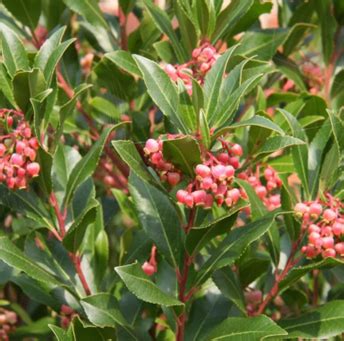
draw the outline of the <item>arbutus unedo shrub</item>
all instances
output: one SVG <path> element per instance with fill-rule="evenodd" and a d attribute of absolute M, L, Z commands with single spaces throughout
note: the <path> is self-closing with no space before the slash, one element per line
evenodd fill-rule
<path fill-rule="evenodd" d="M 3 0 L 0 9 L 0 221 L 0 340 L 197 340 L 341 339 L 344 332 L 344 292 L 342 277 L 344 251 L 343 112 L 343 5 L 338 0 L 318 1 L 195 0 L 161 1 Z"/>

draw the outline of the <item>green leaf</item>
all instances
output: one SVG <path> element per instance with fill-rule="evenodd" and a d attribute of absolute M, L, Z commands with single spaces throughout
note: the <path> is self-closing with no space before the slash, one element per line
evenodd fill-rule
<path fill-rule="evenodd" d="M 5 97 L 13 107 L 17 107 L 14 97 L 12 85 L 7 74 L 5 67 L 3 63 L 0 63 L 0 81 L 1 87 L 0 91 L 2 92 Z"/>
<path fill-rule="evenodd" d="M 63 0 L 64 3 L 73 11 L 81 15 L 89 22 L 93 25 L 95 26 L 99 26 L 107 29 L 109 27 L 104 19 L 102 14 L 99 8 L 97 0 Z"/>
<path fill-rule="evenodd" d="M 18 329 L 17 327 L 14 333 L 13 332 L 13 337 L 17 337 L 15 338 L 21 337 L 23 338 L 32 336 L 40 337 L 38 336 L 43 337 L 43 336 L 47 337 L 50 332 L 49 326 L 47 325 L 55 322 L 55 317 L 51 317 L 47 316 L 49 317 L 44 317 L 27 325 L 21 326 Z"/>
<path fill-rule="evenodd" d="M 112 145 L 123 161 L 127 164 L 130 169 L 135 175 L 148 182 L 154 183 L 153 179 L 141 157 L 136 148 L 134 143 L 132 141 L 120 140 L 115 140 L 117 141 L 112 141 Z"/>
<path fill-rule="evenodd" d="M 179 116 L 183 118 L 184 123 L 189 127 L 190 131 L 195 132 L 197 129 L 197 124 L 198 120 L 196 111 L 193 105 L 192 100 L 185 87 L 182 81 L 178 81 L 179 99 L 178 107 L 177 109 Z"/>
<path fill-rule="evenodd" d="M 110 101 L 102 97 L 96 96 L 89 100 L 89 102 L 90 106 L 109 117 L 112 121 L 117 120 L 115 121 L 119 121 L 121 117 L 121 114 L 115 104 L 114 104 Z"/>
<path fill-rule="evenodd" d="M 284 338 L 321 339 L 328 339 L 344 332 L 344 301 L 338 301 L 340 300 L 327 303 L 320 307 L 309 312 L 305 313 L 298 317 L 292 319 L 279 321 L 278 323 L 288 334 L 288 336 Z"/>
<path fill-rule="evenodd" d="M 218 104 L 219 96 L 220 98 L 221 89 L 224 83 L 224 74 L 229 60 L 238 47 L 240 45 L 235 45 L 230 48 L 222 55 L 218 59 L 211 69 L 207 74 L 205 78 L 204 86 L 205 102 L 205 109 L 206 117 L 211 118 Z"/>
<path fill-rule="evenodd" d="M 129 265 L 121 266 L 114 268 L 123 281 L 129 290 L 136 296 L 143 301 L 164 306 L 181 306 L 184 304 L 172 296 L 171 296 L 162 291 L 142 270 L 140 265 L 136 262 Z"/>
<path fill-rule="evenodd" d="M 211 142 L 210 129 L 203 109 L 200 110 L 199 119 L 199 123 L 202 141 L 202 145 L 208 150 L 210 146 Z"/>
<path fill-rule="evenodd" d="M 308 169 L 307 165 L 308 155 L 308 151 L 307 144 L 304 144 L 293 147 L 292 152 L 293 159 L 295 168 L 298 175 L 302 183 L 303 187 L 305 191 L 306 197 L 309 197 L 310 191 L 309 193 L 308 178 Z M 305 133 L 302 127 L 295 117 L 287 111 L 283 109 L 277 109 L 281 113 L 291 129 L 292 133 L 294 137 L 306 142 L 307 138 Z"/>
<path fill-rule="evenodd" d="M 27 53 L 24 46 L 18 36 L 10 29 L 4 24 L 0 24 L 1 37 L 2 45 L 2 52 L 4 61 L 4 65 L 5 65 L 10 76 L 13 78 L 17 71 L 22 70 L 26 71 L 30 69 Z"/>
<path fill-rule="evenodd" d="M 212 140 L 215 141 L 218 137 L 227 133 L 234 129 L 245 127 L 252 126 L 258 127 L 270 130 L 276 132 L 281 135 L 285 135 L 284 131 L 276 124 L 270 120 L 264 117 L 257 115 L 256 115 L 251 118 L 247 120 L 232 124 L 230 126 L 220 129 L 213 134 Z"/>
<path fill-rule="evenodd" d="M 225 101 L 218 107 L 209 120 L 209 125 L 215 128 L 221 127 L 224 124 L 232 121 L 234 113 L 238 108 L 243 97 L 255 87 L 260 81 L 264 74 L 258 74 L 248 79 L 241 84 L 230 96 L 226 97 Z"/>
<path fill-rule="evenodd" d="M 60 327 L 50 324 L 48 324 L 48 326 L 52 331 L 57 340 L 58 341 L 75 341 L 74 338 L 69 331 L 67 331 Z"/>
<path fill-rule="evenodd" d="M 16 246 L 6 237 L 0 237 L 0 257 L 2 261 L 18 270 L 25 272 L 28 276 L 39 281 L 50 284 L 56 286 L 60 286 L 63 284 L 56 279 L 56 278 L 26 257 L 20 249 Z"/>
<path fill-rule="evenodd" d="M 46 227 L 50 229 L 54 229 L 54 226 L 49 215 L 49 213 L 43 204 L 38 196 L 33 192 L 22 190 L 13 191 L 9 189 L 6 185 L 0 183 L 0 203 L 23 214 L 37 223 L 38 227 Z"/>
<path fill-rule="evenodd" d="M 216 23 L 216 27 L 214 33 L 212 37 L 212 42 L 215 43 L 226 35 L 230 34 L 232 30 L 239 21 L 247 12 L 253 4 L 253 0 L 232 0 L 228 6 L 221 12 L 217 19 Z"/>
<path fill-rule="evenodd" d="M 320 171 L 322 167 L 322 163 L 324 155 L 325 148 L 331 136 L 332 131 L 330 121 L 328 118 L 323 124 L 316 134 L 309 146 L 308 153 L 308 168 L 309 186 L 310 192 L 314 200 L 317 197 L 319 184 Z"/>
<path fill-rule="evenodd" d="M 305 265 L 292 268 L 292 269 L 288 274 L 279 284 L 279 288 L 281 292 L 288 288 L 295 283 L 301 278 L 305 275 L 313 270 L 318 269 L 324 269 L 331 268 L 338 265 L 342 266 L 344 263 L 343 261 L 338 259 L 332 258 L 327 258 L 325 259 L 320 260 L 322 261 L 314 262 L 309 262 L 311 263 Z"/>
<path fill-rule="evenodd" d="M 163 152 L 164 158 L 172 163 L 179 169 L 190 176 L 194 176 L 194 169 L 196 165 L 201 163 L 201 153 L 200 148 L 197 141 L 193 138 L 189 136 L 184 137 L 171 140 L 167 140 L 163 141 Z"/>
<path fill-rule="evenodd" d="M 166 195 L 156 188 L 135 175 L 135 173 L 131 173 L 129 179 L 129 189 L 139 216 L 140 223 L 147 234 L 154 242 L 159 250 L 175 268 L 177 266 L 179 259 L 179 254 L 182 246 L 181 239 L 181 233 L 182 229 L 180 220 L 177 212 L 170 199 Z"/>
<path fill-rule="evenodd" d="M 188 54 L 180 43 L 180 41 L 177 36 L 172 26 L 171 21 L 165 11 L 161 9 L 149 0 L 143 0 L 145 7 L 154 21 L 159 30 L 169 38 L 172 44 L 178 59 L 179 63 L 185 62 L 188 58 Z"/>
<path fill-rule="evenodd" d="M 110 52 L 105 54 L 104 57 L 105 58 L 109 60 L 125 71 L 135 76 L 143 77 L 142 76 L 142 74 L 135 61 L 131 54 L 129 52 L 121 50 L 117 50 L 119 51 Z"/>
<path fill-rule="evenodd" d="M 65 32 L 66 27 L 62 27 L 48 38 L 44 43 L 40 49 L 35 57 L 34 66 L 41 69 L 49 87 L 53 76 L 55 72 L 56 67 L 58 63 L 67 49 L 76 39 L 70 39 L 61 44 L 62 38 Z"/>
<path fill-rule="evenodd" d="M 243 253 L 248 246 L 256 240 L 263 236 L 271 227 L 274 221 L 274 215 L 270 214 L 243 227 L 234 230 L 221 242 L 201 268 L 194 281 L 193 286 L 197 287 L 203 283 L 211 276 L 214 271 L 223 267 L 234 263 Z"/>
<path fill-rule="evenodd" d="M 321 33 L 321 38 L 323 54 L 325 64 L 329 64 L 333 53 L 335 48 L 334 43 L 335 45 L 335 38 L 334 36 L 336 31 L 337 25 L 335 17 L 333 14 L 333 7 L 332 9 L 333 4 L 331 0 L 316 0 L 312 3 L 314 3 L 316 12 L 317 12 L 319 20 Z"/>
<path fill-rule="evenodd" d="M 245 181 L 240 179 L 236 179 L 236 182 L 244 189 L 248 196 L 250 202 L 251 212 L 253 220 L 265 217 L 268 212 L 265 206 L 261 200 L 256 193 L 253 187 L 249 183 Z M 269 252 L 274 263 L 277 265 L 279 261 L 280 253 L 280 240 L 278 228 L 276 224 L 277 223 L 273 223 L 267 231 L 267 239 L 266 241 L 268 246 Z"/>
<path fill-rule="evenodd" d="M 193 227 L 188 234 L 186 239 L 185 246 L 190 256 L 194 256 L 208 243 L 214 238 L 219 235 L 229 232 L 236 220 L 238 213 L 243 207 L 247 206 L 245 202 L 240 202 L 232 209 L 227 214 L 207 223 L 203 223 L 202 225 L 197 227 Z"/>
<path fill-rule="evenodd" d="M 210 37 L 214 30 L 215 29 L 216 17 L 215 9 L 213 1 L 205 0 L 201 0 L 197 1 L 193 1 L 192 7 L 192 11 L 195 21 L 197 21 L 197 25 L 201 33 L 202 37 Z"/>
<path fill-rule="evenodd" d="M 47 89 L 47 85 L 43 74 L 41 70 L 36 68 L 29 71 L 21 71 L 15 74 L 13 81 L 14 96 L 17 104 L 24 113 L 29 112 L 31 105 L 30 99 L 36 97 L 38 98 L 40 94 L 48 94 L 43 92 Z"/>
<path fill-rule="evenodd" d="M 226 297 L 232 301 L 238 308 L 243 314 L 247 315 L 246 308 L 245 299 L 243 293 L 240 282 L 235 272 L 234 273 L 230 267 L 226 267 L 219 270 L 214 273 L 212 277 L 213 280 L 216 285 L 223 294 Z"/>
<path fill-rule="evenodd" d="M 86 155 L 79 161 L 73 169 L 68 180 L 66 192 L 64 199 L 64 205 L 68 205 L 75 191 L 79 185 L 92 175 L 97 165 L 105 144 L 111 132 L 119 127 L 123 125 L 123 123 L 119 123 L 119 124 L 105 128 L 101 135 L 97 141 L 92 147 Z"/>
<path fill-rule="evenodd" d="M 288 147 L 301 145 L 305 145 L 305 142 L 297 138 L 290 136 L 275 136 L 266 140 L 264 144 L 262 146 L 258 151 L 258 155 L 261 154 L 270 154 L 276 151 L 287 148 Z"/>
<path fill-rule="evenodd" d="M 274 322 L 266 316 L 262 315 L 262 316 L 248 318 L 232 317 L 227 318 L 227 319 L 214 328 L 212 332 L 207 336 L 206 340 L 223 340 L 227 341 L 234 340 L 257 341 L 272 337 L 274 337 L 274 339 L 278 339 L 282 336 L 287 335 L 287 332 L 280 327 Z"/>
<path fill-rule="evenodd" d="M 326 110 L 329 118 L 334 138 L 338 150 L 339 156 L 344 148 L 344 136 L 343 132 L 344 126 L 342 122 L 338 116 L 334 112 L 330 110 Z"/>
<path fill-rule="evenodd" d="M 83 242 L 87 227 L 95 221 L 96 215 L 99 208 L 99 203 L 95 200 L 91 198 L 91 201 L 83 211 L 77 218 L 69 228 L 63 240 L 63 244 L 68 251 L 75 253 L 80 247 L 82 242 Z"/>
<path fill-rule="evenodd" d="M 178 105 L 179 101 L 176 87 L 162 68 L 154 62 L 141 56 L 133 55 L 142 73 L 149 94 L 153 100 L 163 113 L 166 116 L 170 119 L 177 129 L 184 133 L 192 132 L 191 128 L 187 126 L 183 119 L 178 112 Z"/>
<path fill-rule="evenodd" d="M 88 319 L 95 325 L 102 328 L 107 327 L 111 327 L 116 328 L 117 325 L 125 326 L 127 330 L 130 330 L 128 323 L 123 316 L 119 308 L 118 303 L 115 297 L 109 294 L 105 293 L 102 293 L 94 295 L 81 299 L 81 304 L 85 311 Z"/>
<path fill-rule="evenodd" d="M 41 0 L 2 0 L 3 5 L 12 13 L 15 18 L 19 20 L 22 24 L 29 27 L 31 31 L 34 31 L 38 23 L 39 18 L 41 14 Z"/>

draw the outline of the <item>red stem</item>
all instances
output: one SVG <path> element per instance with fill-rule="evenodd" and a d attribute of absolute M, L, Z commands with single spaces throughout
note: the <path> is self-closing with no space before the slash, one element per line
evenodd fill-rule
<path fill-rule="evenodd" d="M 178 283 L 179 289 L 179 293 L 178 297 L 181 302 L 186 303 L 192 296 L 194 292 L 194 289 L 192 289 L 186 294 L 186 285 L 188 280 L 189 270 L 192 263 L 192 259 L 186 251 L 184 256 L 184 260 L 182 273 L 179 272 L 179 269 L 176 270 L 177 274 Z M 177 326 L 176 341 L 184 341 L 185 325 L 187 319 L 187 315 L 185 311 L 177 317 Z M 194 223 L 195 215 L 196 211 L 194 207 L 190 213 L 188 223 L 184 229 L 186 234 L 188 234 Z"/>
<path fill-rule="evenodd" d="M 91 293 L 91 291 L 86 280 L 85 276 L 81 267 L 81 259 L 79 255 L 76 255 L 72 253 L 70 253 L 70 257 L 72 260 L 75 267 L 77 273 L 81 282 L 85 292 L 88 297 Z"/>

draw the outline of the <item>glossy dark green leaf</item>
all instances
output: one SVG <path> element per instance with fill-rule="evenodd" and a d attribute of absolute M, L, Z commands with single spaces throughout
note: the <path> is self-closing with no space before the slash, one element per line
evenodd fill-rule
<path fill-rule="evenodd" d="M 4 65 L 5 65 L 10 76 L 13 78 L 16 72 L 20 70 L 24 70 L 25 71 L 29 70 L 29 60 L 25 48 L 23 44 L 19 38 L 16 33 L 15 33 L 9 28 L 5 25 L 1 23 L 0 27 L 2 46 L 2 52 L 4 61 Z"/>
<path fill-rule="evenodd" d="M 187 236 L 185 245 L 189 255 L 194 256 L 209 242 L 214 238 L 219 235 L 229 232 L 236 220 L 238 212 L 244 207 L 246 206 L 246 203 L 242 202 L 232 209 L 227 214 L 212 221 L 197 227 L 193 227 L 190 231 Z"/>
<path fill-rule="evenodd" d="M 12 85 L 9 78 L 7 74 L 7 72 L 3 63 L 0 63 L 0 80 L 1 88 L 0 90 L 12 106 L 15 107 L 17 106 L 15 102 Z"/>
<path fill-rule="evenodd" d="M 129 181 L 129 189 L 133 199 L 135 207 L 138 212 L 139 220 L 148 237 L 153 240 L 159 250 L 175 268 L 177 266 L 181 249 L 181 233 L 182 229 L 180 220 L 177 212 L 169 197 L 158 189 L 138 177 L 135 173 L 131 173 Z"/>
<path fill-rule="evenodd" d="M 209 149 L 211 142 L 210 129 L 207 121 L 206 116 L 203 110 L 201 108 L 199 115 L 199 128 L 201 133 L 202 141 L 202 145 L 207 149 Z"/>
<path fill-rule="evenodd" d="M 157 287 L 157 286 L 142 270 L 140 265 L 137 262 L 132 264 L 123 266 L 116 267 L 115 269 L 118 274 L 121 278 L 129 290 L 136 296 L 143 301 L 164 306 L 181 306 L 184 304 L 175 298 L 167 294 Z"/>
<path fill-rule="evenodd" d="M 188 127 L 178 112 L 178 105 L 179 101 L 178 96 L 177 89 L 163 69 L 156 63 L 142 56 L 134 55 L 134 57 L 142 73 L 149 94 L 157 105 L 161 110 L 181 132 L 185 133 L 192 132 L 191 127 Z"/>
<path fill-rule="evenodd" d="M 319 339 L 326 339 L 344 333 L 344 301 L 338 301 L 340 300 L 327 303 L 320 307 L 303 314 L 299 317 L 287 320 L 282 320 L 277 323 L 289 334 L 286 338 Z"/>
<path fill-rule="evenodd" d="M 65 205 L 69 203 L 77 187 L 93 174 L 94 170 L 95 170 L 102 152 L 105 144 L 111 132 L 119 127 L 123 125 L 123 122 L 114 126 L 110 126 L 104 129 L 104 130 L 99 138 L 89 151 L 76 165 L 73 169 L 68 180 L 66 192 L 64 199 Z"/>
<path fill-rule="evenodd" d="M 69 228 L 63 240 L 63 245 L 71 252 L 75 253 L 79 249 L 82 242 L 83 242 L 87 227 L 95 221 L 96 215 L 99 208 L 99 203 L 95 200 L 91 200 L 87 207 L 78 217 Z"/>
<path fill-rule="evenodd" d="M 131 74 L 137 76 L 142 77 L 142 74 L 135 61 L 131 54 L 129 52 L 121 50 L 117 50 L 119 51 L 110 52 L 104 55 L 104 58 L 106 58 L 117 65 L 118 67 Z"/>
<path fill-rule="evenodd" d="M 169 140 L 165 140 L 163 143 L 163 154 L 165 159 L 171 162 L 179 169 L 190 176 L 194 176 L 194 169 L 196 165 L 201 163 L 201 153 L 199 145 L 197 141 L 193 138 L 189 136 L 186 136 L 181 138 Z"/>
<path fill-rule="evenodd" d="M 41 14 L 41 0 L 3 0 L 2 2 L 4 5 L 13 15 L 17 19 L 26 26 L 30 27 L 31 31 L 34 31 L 38 23 L 39 18 Z"/>
<path fill-rule="evenodd" d="M 239 21 L 247 12 L 253 4 L 253 0 L 234 0 L 221 12 L 217 19 L 216 23 L 216 27 L 214 32 L 212 36 L 212 42 L 214 43 L 218 40 L 224 37 L 225 35 L 230 34 L 231 31 Z"/>
<path fill-rule="evenodd" d="M 172 44 L 178 59 L 180 63 L 184 62 L 188 57 L 187 53 L 181 44 L 172 26 L 171 21 L 166 13 L 152 2 L 148 0 L 144 0 L 143 2 L 147 10 L 154 21 L 159 30 L 169 38 Z"/>
<path fill-rule="evenodd" d="M 101 293 L 99 294 L 93 295 L 82 299 L 81 304 L 83 307 L 89 320 L 95 325 L 102 328 L 107 327 L 111 327 L 116 328 L 117 325 L 125 326 L 129 331 L 130 329 L 128 323 L 123 316 L 119 309 L 118 302 L 114 296 L 106 293 Z"/>
<path fill-rule="evenodd" d="M 212 276 L 214 271 L 228 265 L 230 265 L 238 259 L 250 244 L 264 235 L 271 227 L 274 221 L 274 215 L 270 214 L 261 219 L 259 219 L 240 228 L 233 230 L 218 246 L 213 252 L 208 260 L 203 264 L 194 281 L 193 286 L 198 286 L 203 283 L 207 279 Z"/>
<path fill-rule="evenodd" d="M 265 142 L 258 151 L 258 154 L 270 154 L 276 151 L 287 148 L 292 146 L 305 145 L 305 142 L 297 138 L 290 136 L 275 136 L 266 140 Z"/>
<path fill-rule="evenodd" d="M 48 272 L 37 265 L 25 256 L 21 250 L 16 246 L 6 237 L 0 237 L 0 257 L 4 262 L 18 270 L 25 272 L 29 276 L 36 280 L 56 286 L 61 285 L 61 282 Z"/>
<path fill-rule="evenodd" d="M 335 48 L 334 43 L 335 38 L 334 36 L 336 31 L 337 25 L 335 18 L 332 11 L 332 1 L 328 0 L 315 0 L 314 3 L 315 9 L 317 13 L 319 20 L 320 24 L 322 47 L 324 60 L 327 65 L 329 64 L 332 56 L 332 54 Z"/>
<path fill-rule="evenodd" d="M 218 270 L 213 274 L 212 278 L 214 282 L 219 289 L 223 294 L 226 297 L 235 304 L 242 313 L 246 315 L 246 310 L 245 299 L 242 290 L 241 285 L 236 273 L 232 271 L 231 267 L 225 267 L 225 268 Z"/>
<path fill-rule="evenodd" d="M 234 340 L 257 341 L 270 338 L 278 339 L 288 334 L 287 332 L 280 327 L 274 322 L 266 316 L 262 314 L 262 316 L 246 318 L 234 317 L 230 317 L 214 328 L 206 338 L 208 340 L 223 340 L 230 341 Z"/>
<path fill-rule="evenodd" d="M 93 25 L 96 26 L 105 27 L 103 28 L 108 28 L 108 26 L 99 8 L 98 3 L 96 0 L 63 0 L 66 5 L 73 11 L 81 15 L 89 22 Z"/>

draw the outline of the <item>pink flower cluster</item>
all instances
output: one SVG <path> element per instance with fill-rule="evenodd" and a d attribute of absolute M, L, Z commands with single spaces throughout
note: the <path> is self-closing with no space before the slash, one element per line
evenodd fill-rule
<path fill-rule="evenodd" d="M 260 177 L 259 169 L 258 167 L 255 174 L 248 172 L 239 173 L 238 177 L 245 180 L 254 188 L 257 195 L 262 201 L 269 211 L 271 211 L 279 207 L 281 203 L 280 194 L 276 194 L 274 191 L 282 186 L 282 182 L 277 173 L 271 166 L 265 167 L 264 174 L 265 184 L 263 184 Z"/>
<path fill-rule="evenodd" d="M 188 62 L 181 65 L 175 65 L 167 64 L 164 69 L 173 82 L 177 82 L 179 78 L 183 82 L 187 90 L 190 95 L 192 94 L 192 79 L 196 79 L 200 84 L 204 84 L 204 78 L 208 71 L 209 71 L 220 55 L 216 50 L 209 42 L 203 44 L 198 48 L 194 49 L 192 53 L 192 59 Z"/>
<path fill-rule="evenodd" d="M 263 295 L 261 291 L 256 289 L 249 289 L 249 291 L 245 292 L 244 295 L 246 303 L 246 309 L 249 316 L 253 316 L 255 313 L 259 305 L 262 301 L 263 297 Z"/>
<path fill-rule="evenodd" d="M 339 257 L 344 256 L 344 243 L 342 239 L 344 235 L 344 215 L 342 212 L 343 204 L 337 199 L 336 199 L 328 194 L 326 203 L 319 200 L 307 202 L 299 203 L 294 207 L 295 215 L 302 220 L 302 229 L 307 234 L 308 244 L 302 247 L 301 251 L 305 254 L 307 258 L 314 258 L 320 255 L 324 258 L 340 256 Z"/>
<path fill-rule="evenodd" d="M 6 341 L 10 340 L 8 334 L 14 331 L 15 331 L 15 325 L 17 322 L 17 315 L 15 312 L 0 308 L 0 340 L 2 340 Z"/>
<path fill-rule="evenodd" d="M 60 322 L 61 327 L 65 329 L 67 329 L 75 315 L 77 315 L 73 309 L 69 306 L 64 304 L 61 306 L 60 313 L 61 317 Z"/>
<path fill-rule="evenodd" d="M 233 144 L 222 141 L 224 149 L 216 155 L 209 152 L 207 154 L 208 158 L 202 164 L 198 164 L 195 168 L 196 178 L 188 185 L 186 189 L 177 191 L 176 195 L 178 202 L 185 205 L 190 208 L 196 206 L 200 206 L 206 209 L 210 209 L 215 201 L 219 207 L 225 203 L 229 208 L 236 204 L 242 195 L 240 189 L 232 187 L 235 174 L 235 170 L 239 167 L 239 158 L 243 153 L 242 147 L 238 144 Z"/>
<path fill-rule="evenodd" d="M 22 113 L 14 110 L 0 109 L 0 182 L 5 182 L 10 189 L 23 189 L 27 187 L 27 184 L 30 179 L 39 175 L 40 165 L 36 162 L 34 162 L 36 158 L 36 152 L 39 146 L 36 137 L 33 137 L 31 129 L 28 123 L 26 122 Z"/>
<path fill-rule="evenodd" d="M 167 181 L 171 186 L 175 186 L 180 182 L 181 178 L 181 173 L 175 168 L 173 164 L 166 161 L 163 157 L 162 149 L 163 145 L 163 142 L 160 137 L 157 140 L 153 139 L 147 139 L 144 149 L 145 154 L 148 158 L 149 162 L 159 175 L 162 181 Z M 167 138 L 172 139 L 176 137 L 173 135 L 168 135 Z"/>

